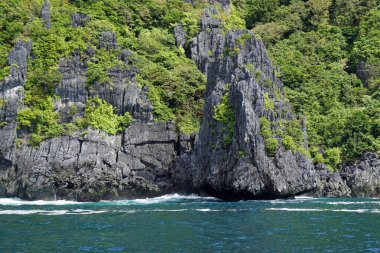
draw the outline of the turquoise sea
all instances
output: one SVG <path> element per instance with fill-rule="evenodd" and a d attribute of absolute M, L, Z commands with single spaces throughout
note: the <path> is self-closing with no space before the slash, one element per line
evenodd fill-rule
<path fill-rule="evenodd" d="M 29 202 L 16 199 L 0 199 L 0 252 L 349 252 L 380 252 L 380 199 L 331 199 L 299 198 L 287 200 L 224 202 L 217 199 L 192 196 L 182 196 L 174 194 L 156 198 L 118 201 L 108 201 L 93 203 L 83 203 L 64 201 L 35 201 Z"/>

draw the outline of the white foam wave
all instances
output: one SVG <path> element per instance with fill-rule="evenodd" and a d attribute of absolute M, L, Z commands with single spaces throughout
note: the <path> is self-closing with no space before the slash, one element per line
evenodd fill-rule
<path fill-rule="evenodd" d="M 0 210 L 0 215 L 27 215 L 34 214 L 42 212 L 44 212 L 44 210 Z"/>
<path fill-rule="evenodd" d="M 7 206 L 12 206 L 31 205 L 39 206 L 48 205 L 58 205 L 56 206 L 65 205 L 69 205 L 82 204 L 85 202 L 80 202 L 63 200 L 49 201 L 41 200 L 31 201 L 27 201 L 16 198 L 0 198 L 0 205 Z"/>
<path fill-rule="evenodd" d="M 51 211 L 44 211 L 39 213 L 39 214 L 46 215 L 63 215 L 69 212 L 67 211 L 69 210 L 53 210 Z"/>
<path fill-rule="evenodd" d="M 95 211 L 97 210 L 84 210 L 80 209 L 72 210 L 46 210 L 34 209 L 32 210 L 0 210 L 0 215 L 31 215 L 35 214 L 40 215 L 64 215 L 68 214 L 69 215 L 76 214 L 80 214 L 84 215 L 89 214 L 93 214 L 104 213 L 108 211 L 101 210 Z"/>
<path fill-rule="evenodd" d="M 293 198 L 300 200 L 305 200 L 316 199 L 314 197 L 306 196 L 296 196 Z"/>
<path fill-rule="evenodd" d="M 75 210 L 71 210 L 71 212 L 76 213 L 89 212 L 93 210 L 78 209 L 73 209 Z"/>
<path fill-rule="evenodd" d="M 211 197 L 202 197 L 195 195 L 189 195 L 171 194 L 167 194 L 169 195 L 164 195 L 159 197 L 140 199 L 128 200 L 108 201 L 101 201 L 104 203 L 111 203 L 117 205 L 125 205 L 138 204 L 142 205 L 155 204 L 164 202 L 168 202 L 182 200 L 216 200 L 215 198 Z"/>
<path fill-rule="evenodd" d="M 380 201 L 362 201 L 358 202 L 348 201 L 338 201 L 334 202 L 327 202 L 324 204 L 335 205 L 361 205 L 372 204 L 376 204 L 380 205 Z"/>
<path fill-rule="evenodd" d="M 187 195 L 173 194 L 169 194 L 158 197 L 141 199 L 127 200 L 107 201 L 109 200 L 101 201 L 103 203 L 111 203 L 117 205 L 144 204 L 142 205 L 150 204 L 154 204 L 171 201 L 186 200 L 216 200 L 216 198 L 210 197 L 201 197 L 197 195 Z M 58 206 L 63 205 L 77 205 L 86 204 L 92 202 L 82 202 L 63 200 L 55 200 L 50 201 L 44 200 L 28 201 L 22 200 L 18 198 L 0 198 L 0 205 L 7 206 L 36 205 L 34 206 L 54 205 Z"/>
<path fill-rule="evenodd" d="M 134 210 L 122 210 L 117 212 L 121 213 L 135 213 L 138 211 Z"/>
<path fill-rule="evenodd" d="M 272 204 L 284 204 L 297 203 L 301 203 L 307 201 L 312 200 L 313 202 L 319 199 L 320 198 L 316 198 L 307 196 L 295 196 L 294 198 L 284 199 L 279 199 L 269 200 L 265 201 L 268 202 Z"/>
<path fill-rule="evenodd" d="M 74 215 L 83 215 L 96 214 L 105 213 L 109 211 L 101 210 L 96 211 L 94 210 L 86 210 L 82 212 L 75 211 L 66 213 L 71 215 L 73 214 Z"/>
<path fill-rule="evenodd" d="M 331 210 L 334 212 L 346 212 L 353 213 L 351 212 L 358 213 L 363 213 L 371 211 L 370 209 L 340 209 L 336 210 Z"/>
<path fill-rule="evenodd" d="M 159 212 L 180 212 L 187 211 L 187 209 L 152 209 L 154 210 L 150 210 L 148 211 Z"/>
<path fill-rule="evenodd" d="M 264 210 L 275 211 L 280 211 L 299 212 L 339 212 L 358 213 L 369 213 L 367 212 L 374 213 L 380 213 L 380 210 L 376 209 L 328 209 L 310 208 L 268 208 Z"/>
<path fill-rule="evenodd" d="M 264 210 L 275 211 L 284 211 L 301 212 L 319 212 L 329 210 L 327 209 L 319 209 L 303 208 L 268 208 Z"/>
<path fill-rule="evenodd" d="M 268 202 L 275 205 L 276 204 L 286 204 L 295 203 L 299 203 L 302 201 L 288 200 L 271 200 Z"/>
<path fill-rule="evenodd" d="M 220 211 L 220 210 L 205 208 L 201 209 L 195 209 L 196 211 L 205 212 L 213 212 Z"/>

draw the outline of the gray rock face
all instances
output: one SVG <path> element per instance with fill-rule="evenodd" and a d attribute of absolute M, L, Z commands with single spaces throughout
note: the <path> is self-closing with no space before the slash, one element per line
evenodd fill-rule
<path fill-rule="evenodd" d="M 275 90 L 282 92 L 282 81 L 275 76 L 275 70 L 271 65 L 265 51 L 263 43 L 257 40 L 251 32 L 245 31 L 229 31 L 224 37 L 219 29 L 220 23 L 209 15 L 217 10 L 207 9 L 203 19 L 202 30 L 198 36 L 194 39 L 191 47 L 192 57 L 197 64 L 199 69 L 207 75 L 207 86 L 203 120 L 194 152 L 189 156 L 184 155 L 179 159 L 177 168 L 179 177 L 175 179 L 181 184 L 187 185 L 191 188 L 203 191 L 209 194 L 226 199 L 260 199 L 285 197 L 310 191 L 316 187 L 317 177 L 311 161 L 299 153 L 293 154 L 281 147 L 277 151 L 274 157 L 270 157 L 266 154 L 264 141 L 261 135 L 259 121 L 260 117 L 266 116 L 274 122 L 284 119 L 293 119 L 289 106 L 279 100 L 274 101 L 275 107 L 273 112 L 268 111 L 264 105 L 264 92 L 268 93 L 273 100 Z M 229 92 L 229 103 L 235 115 L 235 122 L 231 141 L 227 144 L 226 139 L 229 134 L 223 125 L 213 118 L 215 106 L 219 104 L 226 92 Z M 272 87 L 265 87 L 263 80 L 272 80 Z M 247 69 L 248 65 L 255 67 L 252 72 Z M 184 171 L 190 171 L 190 175 L 186 176 Z"/>
<path fill-rule="evenodd" d="M 380 197 L 380 158 L 378 154 L 369 152 L 362 155 L 360 160 L 353 165 L 347 166 L 343 168 L 340 173 L 342 178 L 351 190 L 351 195 L 354 197 Z"/>
<path fill-rule="evenodd" d="M 140 88 L 135 79 L 137 70 L 133 68 L 125 69 L 119 67 L 115 67 L 108 70 L 108 74 L 111 80 L 112 85 L 106 85 L 98 83 L 87 84 L 87 67 L 86 57 L 82 57 L 79 53 L 74 53 L 70 58 L 64 59 L 60 62 L 59 70 L 62 74 L 62 81 L 56 89 L 56 93 L 60 98 L 60 103 L 57 105 L 62 119 L 67 122 L 74 115 L 69 115 L 70 107 L 74 106 L 78 109 L 78 113 L 81 113 L 84 106 L 88 100 L 94 97 L 98 97 L 106 101 L 114 106 L 119 114 L 123 114 L 128 111 L 136 120 L 147 122 L 152 121 L 152 106 L 146 95 L 147 91 Z M 128 62 L 128 56 L 125 51 L 121 57 Z M 90 51 L 87 56 L 92 53 Z"/>
<path fill-rule="evenodd" d="M 344 166 L 337 172 L 330 172 L 323 166 L 318 166 L 318 184 L 316 190 L 312 195 L 319 197 L 380 197 L 380 159 L 379 155 L 375 153 L 367 152 L 357 161 L 351 165 Z"/>
<path fill-rule="evenodd" d="M 3 188 L 2 196 L 16 196 L 26 199 L 75 199 L 81 201 L 97 201 L 103 199 L 113 199 L 155 196 L 174 191 L 174 186 L 171 175 L 176 156 L 182 152 L 179 148 L 181 142 L 186 142 L 175 132 L 172 123 L 152 123 L 148 124 L 135 123 L 128 127 L 123 135 L 110 136 L 98 131 L 90 131 L 85 137 L 58 137 L 44 141 L 36 148 L 25 145 L 18 149 L 15 170 L 0 171 L 0 184 Z"/>
<path fill-rule="evenodd" d="M 41 17 L 43 21 L 45 27 L 47 28 L 51 28 L 51 20 L 50 7 L 50 2 L 46 0 L 45 0 L 43 5 L 42 8 L 41 13 Z"/>
<path fill-rule="evenodd" d="M 331 172 L 326 169 L 328 168 L 322 168 L 321 170 L 317 170 L 318 178 L 317 187 L 314 193 L 310 194 L 313 196 L 320 197 L 350 197 L 351 195 L 351 190 L 338 172 Z"/>
<path fill-rule="evenodd" d="M 230 9 L 230 5 L 231 1 L 229 0 L 209 0 L 209 1 L 210 4 L 214 4 L 216 2 L 221 4 L 223 10 L 228 10 Z"/>
<path fill-rule="evenodd" d="M 16 131 L 17 127 L 16 121 L 17 111 L 23 107 L 23 99 L 24 93 L 23 89 L 27 74 L 27 60 L 30 54 L 32 42 L 17 41 L 15 45 L 10 52 L 8 59 L 8 64 L 11 66 L 9 76 L 5 80 L 0 82 L 0 106 L 0 120 L 1 124 L 0 129 L 0 169 L 11 166 L 15 158 L 15 151 L 16 147 L 15 142 L 17 135 Z"/>
<path fill-rule="evenodd" d="M 87 83 L 88 59 L 96 59 L 95 49 L 88 48 L 85 53 L 74 52 L 71 56 L 60 61 L 59 69 L 63 79 L 56 89 L 56 95 L 60 97 L 55 106 L 63 122 L 72 122 L 73 118 L 82 114 L 85 103 L 93 97 L 100 97 L 115 107 L 118 114 L 129 112 L 134 118 L 133 123 L 121 134 L 113 136 L 95 130 L 45 140 L 37 147 L 33 147 L 24 142 L 16 148 L 17 126 L 16 119 L 17 113 L 23 106 L 23 88 L 27 73 L 27 60 L 30 54 L 32 42 L 18 41 L 9 54 L 8 62 L 11 67 L 9 76 L 0 83 L 0 196 L 28 199 L 73 199 L 81 201 L 94 201 L 105 199 L 148 197 L 175 192 L 195 192 L 219 197 L 227 200 L 280 198 L 307 193 L 315 196 L 332 197 L 361 196 L 380 197 L 380 157 L 373 153 L 367 153 L 354 165 L 346 166 L 336 173 L 329 172 L 324 165 L 314 166 L 309 159 L 298 152 L 294 154 L 283 147 L 280 137 L 276 137 L 280 145 L 273 156 L 268 155 L 260 128 L 260 119 L 264 117 L 271 122 L 271 130 L 275 131 L 280 122 L 299 119 L 293 115 L 290 106 L 284 101 L 283 88 L 279 70 L 273 67 L 268 58 L 263 43 L 255 38 L 254 34 L 246 30 L 230 31 L 225 34 L 221 32 L 221 22 L 213 17 L 217 10 L 208 7 L 202 20 L 201 31 L 190 46 L 191 56 L 201 71 L 207 75 L 207 82 L 204 115 L 199 135 L 189 136 L 177 133 L 172 122 L 164 123 L 153 122 L 152 106 L 146 95 L 148 90 L 139 86 L 135 78 L 138 70 L 131 66 L 130 51 L 124 50 L 119 57 L 126 64 L 108 69 L 111 84 Z M 215 119 L 215 109 L 222 101 L 224 97 L 228 97 L 228 106 L 233 112 L 233 126 L 230 130 L 221 122 Z M 116 34 L 107 31 L 99 37 L 99 47 L 108 50 L 117 49 Z M 182 27 L 177 26 L 175 34 L 178 47 L 186 44 L 186 35 Z M 72 14 L 73 27 L 85 25 L 87 18 L 84 14 Z M 42 14 L 45 25 L 50 23 L 50 4 L 45 0 Z M 304 136 L 304 147 L 308 147 L 305 122 L 300 118 L 300 129 Z M 221 1 L 222 6 L 229 6 L 229 0 Z M 268 98 L 273 105 L 268 109 Z"/>
<path fill-rule="evenodd" d="M 91 20 L 91 18 L 85 14 L 81 13 L 74 13 L 71 15 L 72 25 L 74 27 L 83 27 L 85 26 L 87 22 Z"/>
<path fill-rule="evenodd" d="M 116 34 L 112 32 L 103 32 L 99 38 L 99 47 L 107 50 L 114 49 L 118 48 L 116 40 Z"/>
<path fill-rule="evenodd" d="M 184 47 L 186 45 L 187 41 L 186 33 L 184 29 L 181 25 L 178 24 L 175 28 L 174 30 L 174 34 L 176 41 L 176 46 L 179 47 Z"/>

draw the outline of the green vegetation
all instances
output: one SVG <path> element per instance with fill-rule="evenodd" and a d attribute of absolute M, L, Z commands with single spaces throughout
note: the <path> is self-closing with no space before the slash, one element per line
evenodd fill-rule
<path fill-rule="evenodd" d="M 242 150 L 238 150 L 240 151 L 237 151 L 236 156 L 238 159 L 242 158 L 246 156 L 247 156 L 247 152 Z"/>
<path fill-rule="evenodd" d="M 226 136 L 224 137 L 224 141 L 226 145 L 227 145 L 231 144 L 234 131 L 235 117 L 235 115 L 230 105 L 228 100 L 229 98 L 229 93 L 227 92 L 223 97 L 221 102 L 218 105 L 214 107 L 214 113 L 213 117 L 214 119 L 222 124 L 224 129 L 222 129 L 226 132 Z"/>
<path fill-rule="evenodd" d="M 253 71 L 255 68 L 256 67 L 252 64 L 244 64 L 243 67 L 245 67 L 249 72 L 253 72 Z"/>
<path fill-rule="evenodd" d="M 281 143 L 284 148 L 293 152 L 293 153 L 300 152 L 300 153 L 310 157 L 309 153 L 304 147 L 304 138 L 300 123 L 298 120 L 281 120 L 278 122 L 271 122 L 265 117 L 261 117 L 259 122 L 260 124 L 261 135 L 263 136 L 267 153 L 273 156 L 278 148 L 279 148 Z"/>
<path fill-rule="evenodd" d="M 115 115 L 113 106 L 109 104 L 105 101 L 98 98 L 95 98 L 88 101 L 85 107 L 85 111 L 83 119 L 78 119 L 77 124 L 83 127 L 89 127 L 100 130 L 104 131 L 110 134 L 115 134 L 118 132 L 123 130 L 132 120 L 132 116 L 127 112 L 122 116 Z"/>
<path fill-rule="evenodd" d="M 64 126 L 58 123 L 58 113 L 54 111 L 53 104 L 53 100 L 50 96 L 49 98 L 39 100 L 34 104 L 32 108 L 26 108 L 20 111 L 17 116 L 18 127 L 23 127 L 30 128 L 32 131 L 30 142 L 33 145 L 39 145 L 40 142 L 45 139 L 61 135 L 64 130 Z"/>
<path fill-rule="evenodd" d="M 237 8 L 242 14 L 246 22 L 247 27 L 252 29 L 254 33 L 263 39 L 272 58 L 281 67 L 287 97 L 290 101 L 295 112 L 304 115 L 306 119 L 310 150 L 322 150 L 310 153 L 316 163 L 325 162 L 331 169 L 335 169 L 337 165 L 343 161 L 352 161 L 366 151 L 380 151 L 380 134 L 379 130 L 380 106 L 379 98 L 380 72 L 380 53 L 379 49 L 380 39 L 380 2 L 376 0 L 313 0 L 303 1 L 299 0 L 287 1 L 278 0 L 262 1 L 235 1 Z M 294 151 L 296 144 L 288 137 L 283 137 L 282 141 L 285 148 Z"/>
<path fill-rule="evenodd" d="M 297 147 L 298 148 L 296 143 L 291 136 L 287 135 L 282 139 L 283 144 L 285 148 L 285 149 L 290 150 L 294 153 L 297 151 Z"/>
<path fill-rule="evenodd" d="M 61 76 L 58 70 L 58 64 L 63 57 L 69 58 L 73 52 L 80 53 L 88 68 L 87 73 L 87 86 L 90 91 L 94 83 L 102 84 L 108 89 L 112 89 L 113 85 L 108 73 L 109 69 L 117 66 L 123 69 L 135 66 L 139 69 L 138 81 L 141 86 L 148 86 L 148 95 L 154 106 L 154 120 L 159 121 L 174 120 L 178 131 L 186 133 L 191 133 L 199 130 L 203 106 L 203 97 L 206 82 L 205 78 L 197 69 L 194 63 L 186 57 L 183 48 L 177 49 L 172 31 L 176 24 L 180 24 L 186 29 L 189 40 L 199 32 L 199 21 L 202 17 L 204 8 L 207 4 L 201 1 L 194 5 L 178 0 L 167 2 L 161 0 L 133 1 L 112 0 L 102 1 L 86 1 L 76 0 L 70 1 L 50 0 L 51 6 L 52 29 L 44 28 L 40 15 L 43 1 L 12 0 L 0 4 L 0 17 L 2 33 L 0 35 L 0 80 L 4 79 L 9 73 L 9 67 L 6 63 L 9 51 L 18 39 L 33 40 L 32 56 L 28 63 L 28 77 L 25 87 L 25 99 L 26 111 L 20 112 L 20 119 L 25 119 L 25 114 L 29 109 L 32 114 L 45 113 L 49 115 L 53 112 L 50 107 L 40 106 L 55 100 L 55 89 L 60 82 Z M 112 32 L 116 34 L 118 48 L 106 50 L 99 47 L 99 38 L 102 32 Z M 29 129 L 39 141 L 54 136 L 65 131 L 61 129 L 53 134 L 38 132 L 35 117 L 29 117 L 31 124 L 21 125 Z M 90 17 L 84 27 L 71 27 L 71 16 L 73 12 L 84 13 Z M 127 48 L 132 54 L 127 64 L 120 60 L 121 51 Z M 228 25 L 234 21 L 231 14 L 220 12 L 225 20 L 223 24 Z M 95 53 L 90 58 L 85 52 L 90 49 Z M 58 116 L 51 119 L 58 124 L 60 120 Z M 109 132 L 114 132 L 114 127 L 110 127 Z M 75 114 L 70 108 L 71 116 Z"/>
<path fill-rule="evenodd" d="M 223 11 L 219 5 L 217 4 L 216 6 L 218 11 L 218 15 L 213 15 L 214 18 L 221 20 L 222 28 L 224 33 L 225 33 L 232 29 L 236 30 L 239 29 L 244 29 L 245 27 L 245 21 L 241 15 L 241 13 L 236 9 L 234 5 L 230 5 L 230 11 L 228 12 Z M 206 2 L 208 1 L 204 1 L 200 0 L 201 1 L 194 1 L 197 2 Z"/>
<path fill-rule="evenodd" d="M 10 66 L 5 66 L 1 69 L 0 70 L 0 81 L 4 80 L 6 76 L 7 78 L 8 74 L 9 76 Z"/>
<path fill-rule="evenodd" d="M 237 44 L 242 45 L 244 44 L 246 40 L 248 40 L 252 38 L 252 35 L 248 33 L 246 33 L 240 36 L 236 39 Z"/>
<path fill-rule="evenodd" d="M 91 87 L 91 84 L 97 82 L 101 84 L 110 84 L 111 80 L 108 74 L 108 70 L 110 67 L 121 66 L 124 68 L 128 67 L 118 58 L 120 58 L 121 50 L 113 50 L 97 49 L 95 56 L 88 61 L 87 79 L 87 83 L 88 87 Z"/>
<path fill-rule="evenodd" d="M 141 85 L 150 87 L 148 95 L 154 106 L 153 112 L 156 121 L 162 121 L 175 120 L 177 128 L 180 132 L 191 133 L 198 131 L 200 126 L 200 120 L 202 116 L 203 102 L 203 96 L 205 89 L 206 78 L 199 72 L 193 62 L 185 56 L 182 48 L 178 49 L 175 45 L 175 39 L 171 32 L 163 29 L 156 28 L 151 30 L 141 30 L 139 37 L 140 43 L 136 49 L 135 60 L 134 64 L 140 71 L 138 80 Z"/>
<path fill-rule="evenodd" d="M 8 75 L 10 68 L 7 64 L 8 53 L 18 39 L 33 40 L 32 55 L 28 64 L 28 78 L 25 85 L 25 109 L 19 112 L 18 119 L 20 127 L 30 130 L 32 143 L 38 144 L 41 140 L 69 132 L 81 127 L 91 127 L 115 134 L 131 120 L 128 115 L 118 115 L 111 106 L 100 100 L 91 100 L 86 107 L 85 115 L 81 118 L 77 108 L 70 108 L 70 115 L 80 123 L 62 124 L 54 108 L 55 90 L 61 79 L 58 66 L 62 58 L 71 56 L 73 52 L 81 53 L 83 62 L 88 66 L 87 86 L 90 90 L 95 83 L 104 85 L 108 90 L 113 88 L 112 80 L 108 74 L 109 69 L 116 66 L 122 69 L 138 68 L 137 82 L 148 91 L 148 96 L 154 107 L 153 112 L 155 121 L 174 121 L 178 131 L 188 133 L 199 131 L 206 80 L 185 53 L 192 39 L 200 30 L 199 22 L 209 1 L 198 0 L 191 4 L 181 0 L 132 0 L 128 1 L 120 0 L 51 0 L 52 29 L 46 29 L 40 17 L 43 1 L 11 0 L 0 2 L 0 82 Z M 233 0 L 229 12 L 223 11 L 217 3 L 218 14 L 213 17 L 221 20 L 223 30 L 248 28 L 263 40 L 273 61 L 281 67 L 282 74 L 276 70 L 275 76 L 283 80 L 287 98 L 291 103 L 295 114 L 303 115 L 306 120 L 311 156 L 315 163 L 326 163 L 333 170 L 340 163 L 354 160 L 366 151 L 380 152 L 380 1 L 375 0 Z M 269 123 L 261 118 L 260 123 L 268 154 L 273 155 L 279 146 L 295 152 L 309 153 L 303 148 L 303 134 L 297 119 Z M 222 123 L 227 133 L 226 143 L 232 142 L 234 115 L 228 103 L 228 92 L 220 104 L 215 107 L 214 119 Z M 107 50 L 99 48 L 99 37 L 102 32 L 115 32 L 118 48 Z M 188 45 L 177 49 L 172 30 L 179 23 L 187 31 Z M 84 13 L 90 17 L 85 27 L 74 28 L 71 24 L 71 16 L 73 12 Z M 245 33 L 237 39 L 237 47 L 225 49 L 224 55 L 235 56 L 240 52 L 240 48 L 252 35 Z M 274 111 L 274 100 L 283 99 L 281 93 L 274 89 L 274 98 L 264 93 L 265 110 Z M 276 88 L 267 80 L 262 80 L 262 72 L 251 65 L 244 66 L 268 89 Z M 131 53 L 127 63 L 121 61 L 120 53 L 127 48 Z M 110 120 L 109 125 L 95 119 L 94 116 Z M 84 52 L 90 49 L 95 53 L 89 57 Z M 4 101 L 0 101 L 0 107 L 5 106 Z"/>
<path fill-rule="evenodd" d="M 7 59 L 9 52 L 12 47 L 15 38 L 21 34 L 24 29 L 25 25 L 30 21 L 31 12 L 35 11 L 31 2 L 32 1 L 0 1 L 0 31 L 1 29 L 0 37 L 0 82 L 9 74 L 9 66 L 7 66 Z"/>
<path fill-rule="evenodd" d="M 254 74 L 255 79 L 257 79 L 257 81 L 261 81 L 260 80 L 262 76 L 262 71 L 259 69 L 258 68 Z"/>
<path fill-rule="evenodd" d="M 7 100 L 2 98 L 0 98 L 0 109 L 6 106 L 7 102 Z"/>
<path fill-rule="evenodd" d="M 274 109 L 274 101 L 272 101 L 269 97 L 269 95 L 266 91 L 264 94 L 264 108 L 267 110 L 273 111 Z"/>
<path fill-rule="evenodd" d="M 274 156 L 275 155 L 276 151 L 279 147 L 279 143 L 277 139 L 275 137 L 271 129 L 271 124 L 269 120 L 265 117 L 261 117 L 260 120 L 260 126 L 261 134 L 264 139 L 266 151 L 267 151 L 268 155 Z"/>

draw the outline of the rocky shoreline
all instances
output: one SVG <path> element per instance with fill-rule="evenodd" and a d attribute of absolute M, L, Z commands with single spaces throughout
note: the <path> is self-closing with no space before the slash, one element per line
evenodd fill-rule
<path fill-rule="evenodd" d="M 274 127 L 282 121 L 299 121 L 306 149 L 307 145 L 306 130 L 298 116 L 293 114 L 290 106 L 284 99 L 280 70 L 271 65 L 263 43 L 248 30 L 222 31 L 220 21 L 211 17 L 217 13 L 217 9 L 209 8 L 205 10 L 200 33 L 193 40 L 190 47 L 191 57 L 207 78 L 204 112 L 200 133 L 189 136 L 177 132 L 172 122 L 160 123 L 153 121 L 152 106 L 146 96 L 146 91 L 137 84 L 134 70 L 111 69 L 109 73 L 114 85 L 113 90 L 107 90 L 102 86 L 95 86 L 91 91 L 87 89 L 84 75 L 86 68 L 79 53 L 73 53 L 73 57 L 61 60 L 59 69 L 62 74 L 61 84 L 56 88 L 56 95 L 61 98 L 54 104 L 63 121 L 68 117 L 69 107 L 74 104 L 80 109 L 90 98 L 98 96 L 114 106 L 121 113 L 128 111 L 134 118 L 134 122 L 122 133 L 114 136 L 89 129 L 84 132 L 45 140 L 36 148 L 25 142 L 16 143 L 17 138 L 28 135 L 17 127 L 16 112 L 23 107 L 23 92 L 32 42 L 18 41 L 9 54 L 10 76 L 0 83 L 0 98 L 6 99 L 7 105 L 0 107 L 0 116 L 6 124 L 0 127 L 0 197 L 17 197 L 28 200 L 41 199 L 67 199 L 81 201 L 151 197 L 177 192 L 210 195 L 226 200 L 286 198 L 302 194 L 320 197 L 380 197 L 380 156 L 374 153 L 365 153 L 361 159 L 351 165 L 344 166 L 337 172 L 330 172 L 323 164 L 315 164 L 299 151 L 286 150 L 281 139 L 277 139 L 279 145 L 270 156 L 267 151 L 260 121 L 264 116 Z M 228 127 L 214 117 L 217 106 L 223 103 L 223 98 L 227 101 L 234 123 Z M 107 48 L 116 46 L 115 34 L 108 32 L 101 35 L 102 46 Z M 184 45 L 184 30 L 179 26 L 174 30 L 178 46 Z M 128 52 L 124 51 L 122 56 L 127 60 Z M 272 105 L 268 110 L 267 98 Z"/>

